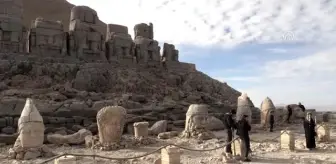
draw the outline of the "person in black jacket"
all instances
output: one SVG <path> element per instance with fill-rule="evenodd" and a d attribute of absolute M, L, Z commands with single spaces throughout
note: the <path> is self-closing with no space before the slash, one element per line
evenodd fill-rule
<path fill-rule="evenodd" d="M 248 157 L 248 155 L 251 149 L 250 148 L 250 141 L 249 132 L 251 129 L 251 127 L 248 121 L 247 120 L 248 115 L 244 115 L 241 120 L 238 121 L 237 126 L 237 131 L 239 136 L 242 141 L 243 148 L 243 152 L 242 156 L 244 156 L 244 160 L 243 161 L 247 162 L 251 161 Z"/>
<path fill-rule="evenodd" d="M 290 118 L 292 114 L 292 109 L 290 105 L 288 105 L 287 108 L 288 112 L 287 117 L 287 122 L 289 125 L 290 121 Z"/>
<path fill-rule="evenodd" d="M 270 132 L 273 132 L 274 124 L 274 120 L 275 122 L 274 117 L 274 113 L 272 110 L 270 113 L 269 123 L 270 125 Z"/>
<path fill-rule="evenodd" d="M 305 112 L 305 108 L 304 105 L 301 104 L 301 102 L 299 102 L 298 105 L 301 109 L 304 113 Z"/>
<path fill-rule="evenodd" d="M 305 138 L 306 140 L 306 148 L 309 148 L 307 149 L 312 150 L 316 148 L 316 144 L 315 139 L 316 135 L 315 126 L 316 126 L 315 122 L 312 117 L 312 114 L 310 113 L 308 113 L 305 120 L 304 121 Z"/>
<path fill-rule="evenodd" d="M 236 124 L 233 118 L 233 115 L 237 114 L 235 110 L 231 110 L 230 112 L 225 114 L 224 117 L 224 125 L 226 129 L 227 133 L 227 142 L 230 143 L 232 141 L 233 137 L 233 130 L 236 129 L 237 129 Z M 226 148 L 225 152 L 231 154 L 232 154 L 231 144 L 228 144 L 226 147 Z"/>

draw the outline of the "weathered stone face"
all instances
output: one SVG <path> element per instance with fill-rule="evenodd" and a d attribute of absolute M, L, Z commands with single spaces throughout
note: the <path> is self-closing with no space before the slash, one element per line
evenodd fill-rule
<path fill-rule="evenodd" d="M 162 57 L 165 58 L 165 61 L 178 61 L 178 52 L 179 54 L 178 50 L 176 50 L 174 45 L 166 43 L 164 43 L 163 48 L 163 52 Z"/>
<path fill-rule="evenodd" d="M 63 25 L 61 22 L 57 21 L 51 21 L 45 20 L 42 18 L 38 18 L 32 23 L 31 28 L 28 34 L 29 40 L 27 50 L 28 48 L 28 52 L 32 52 L 32 53 L 45 56 L 48 55 L 54 57 L 60 56 L 64 56 L 66 54 L 67 50 L 67 41 L 66 43 L 67 36 L 63 29 Z"/>
<path fill-rule="evenodd" d="M 186 115 L 185 129 L 182 134 L 182 137 L 187 137 L 187 138 L 191 137 L 200 139 L 205 140 L 214 137 L 214 136 L 207 128 L 209 114 L 208 116 L 208 107 L 207 105 L 199 104 L 193 104 L 191 105 L 190 105 Z"/>
<path fill-rule="evenodd" d="M 99 139 L 100 143 L 106 145 L 110 145 L 117 142 L 120 142 L 123 131 L 126 119 L 126 109 L 120 106 L 109 106 L 102 108 L 97 114 L 97 120 L 99 135 Z"/>
<path fill-rule="evenodd" d="M 243 93 L 239 98 L 238 96 L 237 110 L 236 115 L 236 119 L 237 121 L 242 120 L 240 119 L 244 116 L 242 115 L 247 115 L 248 117 L 248 121 L 251 125 L 252 118 L 251 103 L 251 101 L 247 95 L 248 94 Z"/>
<path fill-rule="evenodd" d="M 141 24 L 136 24 L 134 27 L 134 34 L 135 38 L 139 36 L 146 38 L 153 39 L 154 39 L 153 30 L 153 25 L 152 23 L 148 23 L 150 24 L 148 25 L 144 23 L 139 23 Z"/>
<path fill-rule="evenodd" d="M 39 147 L 43 145 L 44 137 L 44 126 L 42 117 L 38 111 L 32 100 L 28 98 L 25 105 L 18 122 L 19 130 L 19 137 L 21 142 L 21 146 L 24 148 L 32 148 Z"/>
<path fill-rule="evenodd" d="M 275 107 L 272 101 L 268 96 L 267 98 L 265 98 L 261 105 L 261 123 L 264 127 L 265 126 L 269 124 L 269 119 L 271 114 L 274 114 L 275 108 Z"/>
<path fill-rule="evenodd" d="M 106 60 L 105 51 L 105 43 L 103 35 L 99 32 L 98 27 L 98 23 L 97 25 L 99 19 L 96 12 L 92 9 L 86 6 L 74 6 L 71 12 L 71 15 L 69 27 L 69 46 L 70 50 L 69 51 L 71 55 L 76 57 L 82 60 L 89 61 Z"/>
<path fill-rule="evenodd" d="M 131 37 L 132 36 L 128 34 L 128 28 L 125 26 L 113 24 L 108 24 L 107 27 L 107 35 L 106 39 L 107 49 L 107 58 L 110 60 L 133 60 L 134 53 L 132 47 L 133 49 L 133 41 Z"/>

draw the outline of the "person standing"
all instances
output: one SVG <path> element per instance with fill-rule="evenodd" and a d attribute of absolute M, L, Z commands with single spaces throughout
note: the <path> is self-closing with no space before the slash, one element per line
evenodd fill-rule
<path fill-rule="evenodd" d="M 224 117 L 224 125 L 226 129 L 227 135 L 227 143 L 230 143 L 230 144 L 227 145 L 225 151 L 227 153 L 232 154 L 231 143 L 230 142 L 232 141 L 233 137 L 233 133 L 234 129 L 237 129 L 235 121 L 233 119 L 233 115 L 237 114 L 235 110 L 231 110 L 230 112 L 225 114 Z"/>
<path fill-rule="evenodd" d="M 314 119 L 312 117 L 312 113 L 307 113 L 306 119 L 304 121 L 305 138 L 306 140 L 306 147 L 310 150 L 312 150 L 316 148 L 316 145 L 315 138 L 317 134 L 316 135 L 315 127 L 316 125 Z"/>
<path fill-rule="evenodd" d="M 302 112 L 305 112 L 306 109 L 305 109 L 304 105 L 300 104 L 302 103 L 300 102 L 299 101 L 298 106 L 301 108 Z"/>
<path fill-rule="evenodd" d="M 272 110 L 270 113 L 269 123 L 270 125 L 270 130 L 269 128 L 270 132 L 273 132 L 274 124 L 275 120 L 274 119 L 274 113 Z"/>
<path fill-rule="evenodd" d="M 286 107 L 288 112 L 287 117 L 287 122 L 289 125 L 290 122 L 290 118 L 292 114 L 292 109 L 290 105 L 286 105 L 288 106 Z"/>
<path fill-rule="evenodd" d="M 244 157 L 243 161 L 247 162 L 251 161 L 248 157 L 248 155 L 250 151 L 250 141 L 249 132 L 251 129 L 251 127 L 248 121 L 247 120 L 248 115 L 244 115 L 241 120 L 238 121 L 237 126 L 237 132 L 242 142 L 243 149 L 242 156 L 244 156 Z"/>

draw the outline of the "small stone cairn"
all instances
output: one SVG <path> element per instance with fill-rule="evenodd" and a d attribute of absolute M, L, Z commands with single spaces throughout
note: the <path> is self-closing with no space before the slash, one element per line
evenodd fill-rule
<path fill-rule="evenodd" d="M 13 147 L 9 149 L 9 157 L 13 159 L 25 160 L 34 159 L 40 157 L 49 157 L 54 155 L 50 149 L 45 145 L 43 145 L 44 139 L 44 132 L 45 128 L 42 117 L 34 104 L 32 99 L 27 98 L 26 103 L 24 107 L 20 117 L 18 121 L 18 129 L 19 135 Z"/>

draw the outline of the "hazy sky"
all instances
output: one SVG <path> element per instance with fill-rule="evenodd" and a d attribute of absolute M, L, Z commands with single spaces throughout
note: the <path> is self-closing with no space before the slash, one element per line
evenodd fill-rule
<path fill-rule="evenodd" d="M 129 32 L 133 37 L 133 26 L 138 23 L 145 23 L 152 22 L 154 26 L 154 38 L 160 42 L 175 43 L 180 51 L 180 61 L 195 63 L 198 70 L 227 83 L 242 92 L 246 92 L 251 98 L 256 106 L 260 105 L 261 101 L 268 95 L 276 104 L 301 102 L 308 106 L 336 105 L 336 46 L 336 0 L 196 0 L 89 0 L 68 0 L 72 4 L 89 6 L 97 11 L 100 19 L 106 23 L 122 24 L 129 26 Z"/>

